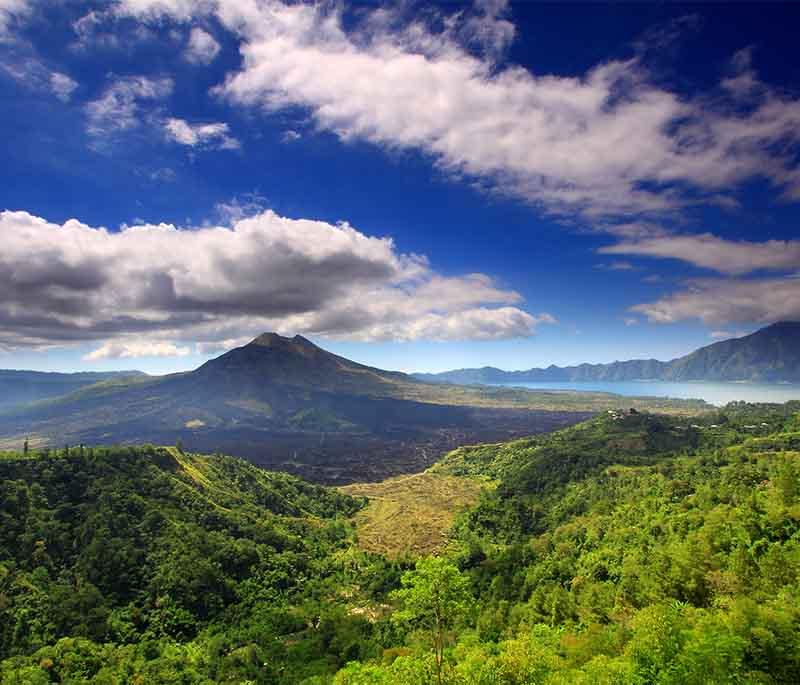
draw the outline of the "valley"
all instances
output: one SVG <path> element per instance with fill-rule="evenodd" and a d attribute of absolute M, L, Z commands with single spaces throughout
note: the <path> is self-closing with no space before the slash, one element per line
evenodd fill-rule
<path fill-rule="evenodd" d="M 0 0 L 0 122 L 3 135 L 0 205 L 0 685 L 798 685 L 800 681 L 800 233 L 800 2 L 612 2 L 256 0 Z"/>
<path fill-rule="evenodd" d="M 379 481 L 395 475 L 421 471 L 433 464 L 445 452 L 463 444 L 500 441 L 553 430 L 582 421 L 595 413 L 623 407 L 683 414 L 712 409 L 702 401 L 655 398 L 624 398 L 606 393 L 527 391 L 522 389 L 448 385 L 424 382 L 407 375 L 365 366 L 325 351 L 299 335 L 291 339 L 267 332 L 243 347 L 233 349 L 190 372 L 160 376 L 116 376 L 49 399 L 8 407 L 0 413 L 0 448 L 20 449 L 26 440 L 34 447 L 86 444 L 180 444 L 199 452 L 220 452 L 244 457 L 263 467 L 287 471 L 316 482 L 334 484 L 358 481 Z"/>
<path fill-rule="evenodd" d="M 464 600 L 451 606 L 443 656 L 447 683 L 501 682 L 526 685 L 534 672 L 544 682 L 792 683 L 800 664 L 793 649 L 800 627 L 796 601 L 800 578 L 800 403 L 757 405 L 735 403 L 718 412 L 682 417 L 620 409 L 547 434 L 512 441 L 455 448 L 426 472 L 332 490 L 222 455 L 204 456 L 174 447 L 75 447 L 0 454 L 0 674 L 3 683 L 85 682 L 280 683 L 295 685 L 386 683 L 412 685 L 435 682 L 434 661 L 408 589 L 426 581 Z"/>

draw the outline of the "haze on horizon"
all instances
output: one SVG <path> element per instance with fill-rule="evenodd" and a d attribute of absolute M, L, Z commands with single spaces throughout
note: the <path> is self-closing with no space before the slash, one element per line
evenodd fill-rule
<path fill-rule="evenodd" d="M 717 340 L 746 334 L 778 320 L 800 320 L 800 210 L 800 64 L 795 45 L 800 6 L 510 3 L 488 0 L 458 4 L 288 4 L 278 1 L 115 0 L 61 4 L 30 0 L 0 0 L 0 82 L 6 161 L 0 173 L 0 368 L 169 371 L 189 369 L 266 331 L 305 336 L 337 354 L 385 369 L 432 371 L 490 365 L 508 369 L 644 358 L 672 359 Z"/>

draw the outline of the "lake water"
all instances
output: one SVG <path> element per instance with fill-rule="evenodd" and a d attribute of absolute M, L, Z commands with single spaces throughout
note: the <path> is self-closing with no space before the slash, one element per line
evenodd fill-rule
<path fill-rule="evenodd" d="M 589 382 L 548 382 L 526 383 L 506 383 L 497 385 L 544 390 L 569 390 L 605 392 L 628 396 L 649 396 L 685 399 L 701 399 L 713 405 L 722 406 L 732 401 L 765 402 L 781 403 L 791 400 L 800 400 L 800 384 L 780 384 L 732 382 L 705 382 L 625 381 L 615 382 L 591 381 Z"/>

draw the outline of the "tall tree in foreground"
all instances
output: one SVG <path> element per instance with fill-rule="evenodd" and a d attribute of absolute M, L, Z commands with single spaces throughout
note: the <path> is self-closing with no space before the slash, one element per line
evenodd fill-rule
<path fill-rule="evenodd" d="M 426 557 L 418 561 L 414 570 L 406 572 L 401 578 L 402 588 L 396 591 L 393 596 L 401 601 L 403 608 L 394 614 L 395 621 L 407 623 L 423 630 L 428 634 L 433 648 L 438 685 L 442 685 L 442 675 L 444 659 L 444 651 L 450 632 L 467 613 L 472 598 L 467 579 L 456 566 L 442 558 Z"/>

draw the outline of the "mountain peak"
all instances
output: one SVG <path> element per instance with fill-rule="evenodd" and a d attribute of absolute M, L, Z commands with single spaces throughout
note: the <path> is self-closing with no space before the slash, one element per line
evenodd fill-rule
<path fill-rule="evenodd" d="M 256 345 L 260 346 L 271 347 L 289 343 L 292 339 L 285 337 L 273 332 L 264 332 L 251 341 L 248 345 Z"/>
<path fill-rule="evenodd" d="M 316 348 L 317 346 L 301 335 L 296 335 L 292 338 L 283 336 L 274 332 L 265 332 L 260 335 L 251 341 L 247 346 L 256 346 L 274 348 Z"/>

